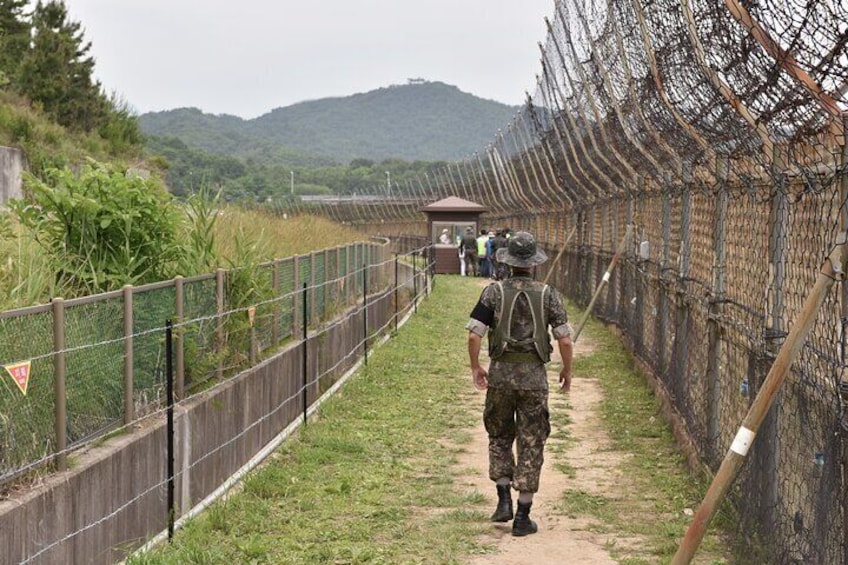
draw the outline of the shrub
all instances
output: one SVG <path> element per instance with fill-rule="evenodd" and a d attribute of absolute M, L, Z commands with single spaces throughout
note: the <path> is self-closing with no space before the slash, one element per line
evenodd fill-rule
<path fill-rule="evenodd" d="M 59 284 L 69 286 L 82 292 L 95 293 L 119 288 L 125 284 L 142 284 L 170 278 L 182 253 L 178 235 L 181 221 L 179 210 L 158 180 L 125 173 L 112 167 L 91 160 L 78 175 L 67 168 L 49 168 L 44 171 L 43 180 L 25 173 L 23 182 L 30 199 L 12 202 L 12 207 L 23 225 L 30 229 L 38 242 L 49 255 Z"/>

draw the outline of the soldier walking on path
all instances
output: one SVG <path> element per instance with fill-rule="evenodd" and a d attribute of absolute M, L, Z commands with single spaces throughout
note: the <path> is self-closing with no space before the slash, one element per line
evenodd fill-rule
<path fill-rule="evenodd" d="M 498 503 L 491 520 L 496 523 L 512 520 L 512 536 L 524 536 L 537 532 L 537 525 L 529 516 L 534 494 L 538 491 L 545 442 L 550 433 L 548 402 L 548 386 L 545 366 L 552 350 L 548 327 L 557 341 L 563 364 L 559 377 L 561 389 L 566 391 L 570 389 L 572 354 L 571 330 L 561 297 L 554 288 L 532 279 L 532 268 L 547 261 L 547 255 L 537 248 L 533 234 L 519 231 L 510 238 L 507 247 L 497 250 L 497 260 L 511 267 L 511 276 L 504 281 L 491 283 L 483 291 L 466 327 L 469 331 L 467 341 L 473 383 L 478 390 L 487 390 L 483 418 L 489 438 L 489 478 L 496 483 Z M 479 363 L 479 355 L 483 336 L 487 334 L 490 362 L 488 373 Z M 518 491 L 517 509 L 514 515 L 510 486 Z M 513 455 L 513 442 L 517 451 Z"/>

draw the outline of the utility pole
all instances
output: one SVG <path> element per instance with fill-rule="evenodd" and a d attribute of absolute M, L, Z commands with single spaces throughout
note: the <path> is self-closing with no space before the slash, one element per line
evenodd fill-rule
<path fill-rule="evenodd" d="M 290 189 L 291 195 L 294 195 L 294 172 L 292 171 L 290 171 Z"/>

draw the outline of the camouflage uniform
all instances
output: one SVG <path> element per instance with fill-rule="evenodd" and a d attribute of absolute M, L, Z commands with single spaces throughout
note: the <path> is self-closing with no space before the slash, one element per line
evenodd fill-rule
<path fill-rule="evenodd" d="M 464 249 L 464 259 L 466 267 L 466 276 L 477 276 L 478 270 L 478 259 L 476 239 L 472 233 L 468 232 L 463 237 L 460 244 L 460 249 Z"/>
<path fill-rule="evenodd" d="M 489 476 L 494 481 L 502 477 L 510 478 L 515 490 L 534 493 L 538 491 L 545 442 L 550 433 L 549 413 L 547 404 L 548 388 L 546 369 L 542 360 L 518 362 L 494 359 L 490 363 L 488 374 L 488 385 L 484 413 L 484 424 L 489 437 Z M 497 283 L 492 283 L 484 290 L 465 329 L 483 336 L 491 328 L 497 327 L 503 297 Z M 523 344 L 507 346 L 507 353 L 535 354 L 535 346 L 532 340 L 534 327 L 530 304 L 523 294 L 516 299 L 510 334 L 514 340 L 528 342 Z M 545 327 L 550 327 L 555 338 L 559 339 L 570 335 L 567 314 L 559 293 L 551 287 L 544 296 Z M 517 289 L 541 291 L 544 285 L 527 277 L 511 277 L 501 284 Z M 477 318 L 487 318 L 477 312 L 492 311 L 491 324 Z M 513 457 L 512 442 L 516 443 L 517 463 Z"/>

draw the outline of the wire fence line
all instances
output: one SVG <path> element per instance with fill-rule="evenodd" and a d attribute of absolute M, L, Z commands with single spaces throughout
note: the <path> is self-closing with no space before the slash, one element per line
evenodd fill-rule
<path fill-rule="evenodd" d="M 263 360 L 255 356 L 244 366 L 225 371 L 222 382 L 210 377 L 205 390 L 179 398 L 173 411 L 157 401 L 133 421 L 134 432 L 93 460 L 82 453 L 76 469 L 52 487 L 39 489 L 29 498 L 12 504 L 0 502 L 0 531 L 11 532 L 0 551 L 0 563 L 112 563 L 124 559 L 128 552 L 172 529 L 174 519 L 187 517 L 221 493 L 232 478 L 246 472 L 306 418 L 330 394 L 342 384 L 342 378 L 361 361 L 367 363 L 369 347 L 387 338 L 417 307 L 417 303 L 434 286 L 430 249 L 415 238 L 401 242 L 357 243 L 343 248 L 364 262 L 352 261 L 350 271 L 303 286 L 280 297 L 297 300 L 292 312 L 301 312 L 300 326 L 281 339 L 280 347 L 267 346 Z M 314 317 L 309 305 L 321 303 L 315 294 L 324 292 L 328 296 L 326 318 Z M 227 344 L 246 357 L 258 342 L 252 339 L 236 348 L 229 333 Z M 225 317 L 246 316 L 246 308 L 227 308 Z M 164 426 L 163 419 L 169 411 L 177 415 L 175 425 Z M 333 292 L 348 287 L 353 289 L 351 298 Z M 196 320 L 182 319 L 178 324 L 184 330 Z M 321 264 L 313 257 L 325 251 L 311 254 L 310 265 Z M 209 363 L 209 372 L 215 372 L 217 363 Z M 269 308 L 277 302 L 272 298 L 265 301 Z M 216 321 L 217 313 L 203 319 Z M 108 496 L 90 496 L 95 491 Z M 249 330 L 255 335 L 258 323 Z"/>
<path fill-rule="evenodd" d="M 54 299 L 50 304 L 0 313 L 0 362 L 6 366 L 26 361 L 30 367 L 25 394 L 4 377 L 0 392 L 0 485 L 27 473 L 66 467 L 69 452 L 116 429 L 140 423 L 145 416 L 160 414 L 164 401 L 165 377 L 165 322 L 172 319 L 176 339 L 175 368 L 177 399 L 186 399 L 257 363 L 291 341 L 301 339 L 304 329 L 316 331 L 362 299 L 364 289 L 394 288 L 391 271 L 397 258 L 387 257 L 391 246 L 404 254 L 425 252 L 413 246 L 418 240 L 397 243 L 361 242 L 266 263 L 249 269 L 233 269 L 70 300 Z M 319 358 L 315 370 L 322 374 L 339 366 L 325 368 Z M 399 302 L 408 301 L 410 292 L 390 297 Z"/>
<path fill-rule="evenodd" d="M 595 313 L 621 327 L 639 358 L 660 379 L 704 463 L 715 472 L 733 446 L 739 424 L 747 415 L 826 266 L 833 263 L 833 278 L 841 280 L 846 266 L 828 259 L 846 233 L 848 66 L 848 3 L 838 0 L 591 0 L 557 0 L 540 48 L 540 71 L 523 107 L 486 147 L 439 172 L 369 201 L 293 205 L 292 214 L 308 210 L 384 235 L 426 235 L 419 208 L 452 195 L 486 205 L 485 225 L 531 230 L 550 252 L 558 253 L 572 227 L 578 231 L 554 275 L 565 292 L 583 306 L 589 302 L 628 226 L 634 235 L 596 305 Z M 764 563 L 848 563 L 848 462 L 845 361 L 848 292 L 842 283 L 825 293 L 816 320 L 763 422 L 729 499 L 738 527 L 738 540 L 753 561 Z"/>

